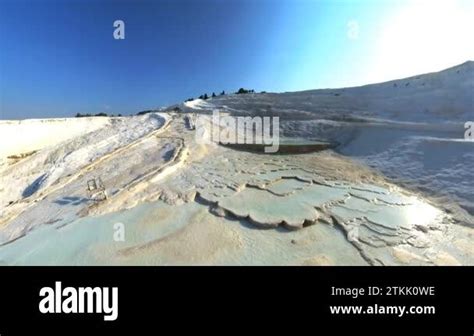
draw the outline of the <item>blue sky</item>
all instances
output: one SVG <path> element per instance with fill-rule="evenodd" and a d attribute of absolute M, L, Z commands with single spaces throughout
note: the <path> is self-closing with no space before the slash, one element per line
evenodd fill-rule
<path fill-rule="evenodd" d="M 266 0 L 91 1 L 0 0 L 0 119 L 14 119 L 51 117 L 100 112 L 130 114 L 144 109 L 168 105 L 207 92 L 234 91 L 240 87 L 276 92 L 359 85 L 387 80 L 445 68 L 474 58 L 472 38 L 472 18 L 474 13 L 472 1 L 380 1 Z M 113 22 L 118 19 L 125 21 L 125 40 L 115 40 Z"/>

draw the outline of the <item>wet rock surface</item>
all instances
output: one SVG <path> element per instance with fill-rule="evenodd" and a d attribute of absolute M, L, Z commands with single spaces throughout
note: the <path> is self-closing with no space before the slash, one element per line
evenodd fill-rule
<path fill-rule="evenodd" d="M 189 128 L 183 115 L 171 114 L 166 125 L 120 151 L 96 162 L 93 169 L 82 169 L 73 180 L 63 180 L 60 188 L 46 187 L 30 196 L 31 205 L 18 211 L 0 232 L 4 246 L 0 247 L 0 260 L 7 264 L 245 264 L 332 265 L 418 265 L 474 264 L 474 252 L 471 247 L 472 229 L 454 224 L 455 220 L 435 203 L 389 182 L 380 173 L 329 150 L 313 153 L 293 155 L 263 155 L 235 150 L 214 144 L 196 144 L 194 130 Z M 93 174 L 104 175 L 110 198 L 101 203 L 81 202 L 84 192 L 80 187 Z M 115 223 L 123 223 L 126 233 L 124 241 L 114 241 L 114 227 Z"/>

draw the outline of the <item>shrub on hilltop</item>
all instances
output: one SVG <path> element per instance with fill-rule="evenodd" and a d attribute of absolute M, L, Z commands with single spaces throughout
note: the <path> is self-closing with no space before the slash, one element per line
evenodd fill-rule
<path fill-rule="evenodd" d="M 254 93 L 255 91 L 253 89 L 249 90 L 242 88 L 241 88 L 235 93 L 237 94 L 241 94 Z"/>
<path fill-rule="evenodd" d="M 98 113 L 94 115 L 92 114 L 88 114 L 90 113 L 84 114 L 78 113 L 74 116 L 77 118 L 86 117 L 106 117 L 109 115 L 106 113 L 101 112 L 103 113 Z"/>

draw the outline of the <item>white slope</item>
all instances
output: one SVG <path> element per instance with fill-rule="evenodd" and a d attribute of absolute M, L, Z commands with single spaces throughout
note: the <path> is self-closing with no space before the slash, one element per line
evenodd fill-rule
<path fill-rule="evenodd" d="M 185 103 L 183 107 L 200 108 L 217 108 L 238 114 L 251 115 L 273 114 L 289 120 L 312 119 L 326 119 L 339 120 L 357 118 L 369 118 L 386 119 L 399 122 L 462 122 L 473 119 L 474 95 L 474 61 L 469 61 L 458 66 L 441 71 L 383 83 L 351 88 L 328 89 L 281 93 L 265 93 L 235 94 L 215 97 L 204 102 L 197 100 Z"/>
<path fill-rule="evenodd" d="M 206 100 L 200 99 L 193 99 L 195 100 L 185 102 L 183 103 L 185 107 L 199 110 L 208 109 L 213 107 L 213 105 L 206 102 Z"/>
<path fill-rule="evenodd" d="M 103 154 L 101 147 L 89 137 L 87 145 L 81 137 L 65 142 L 62 147 L 69 148 L 68 156 L 56 161 L 56 150 L 45 149 L 15 164 L 16 173 L 31 174 L 31 160 L 37 164 L 36 169 L 55 170 L 63 159 L 69 163 L 60 178 L 51 183 L 28 186 L 29 196 L 20 195 L 19 202 L 3 208 L 10 218 L 0 230 L 0 264 L 17 265 L 46 264 L 50 265 L 131 264 L 230 264 L 234 265 L 271 264 L 416 264 L 471 264 L 474 259 L 465 240 L 470 231 L 453 225 L 450 217 L 422 198 L 385 181 L 383 177 L 364 167 L 330 151 L 298 155 L 261 155 L 235 150 L 213 144 L 205 145 L 195 142 L 195 132 L 186 121 L 187 115 L 171 114 L 163 126 L 150 129 L 156 118 L 125 118 L 123 129 L 135 128 L 142 134 L 133 142 L 124 141 L 121 147 Z M 109 194 L 108 200 L 96 203 L 88 195 L 85 187 L 88 179 L 101 176 Z M 125 229 L 125 241 L 116 241 L 114 233 L 118 225 Z M 94 155 L 91 163 L 79 159 L 83 148 Z M 118 131 L 110 126 L 100 133 L 111 132 L 103 139 L 112 142 L 110 134 Z M 445 247 L 446 240 L 459 246 L 455 249 Z M 46 160 L 35 159 L 46 154 Z M 14 197 L 13 193 L 1 197 Z M 9 178 L 8 185 L 15 186 Z"/>
<path fill-rule="evenodd" d="M 0 141 L 2 145 L 0 148 L 0 160 L 12 155 L 21 155 L 32 151 L 36 151 L 46 147 L 55 145 L 63 141 L 92 132 L 109 124 L 111 119 L 103 117 L 84 118 L 42 119 L 14 120 L 0 120 Z"/>
<path fill-rule="evenodd" d="M 160 128 L 165 122 L 167 116 L 156 114 L 126 118 L 99 118 L 98 124 L 104 125 L 91 132 L 96 122 L 93 118 L 84 122 L 81 118 L 66 119 L 61 126 L 56 126 L 54 130 L 84 128 L 83 132 L 72 132 L 70 138 L 59 142 L 63 130 L 59 131 L 59 135 L 57 139 L 48 120 L 37 121 L 25 125 L 28 130 L 35 134 L 43 134 L 42 128 L 44 124 L 51 133 L 51 137 L 45 137 L 45 141 L 41 145 L 50 144 L 44 147 L 32 147 L 40 150 L 35 154 L 15 162 L 5 162 L 3 167 L 0 171 L 2 182 L 0 189 L 0 222 L 7 219 L 9 214 L 17 212 L 23 208 L 27 207 L 49 187 L 61 187 L 62 183 L 81 173 L 82 169 L 87 166 L 99 162 L 118 149 L 124 148 L 147 135 L 151 132 Z M 8 128 L 8 124 L 2 124 L 0 128 L 0 134 L 3 127 Z M 25 133 L 19 131 L 20 135 Z M 87 121 L 92 125 L 87 125 Z"/>
<path fill-rule="evenodd" d="M 280 135 L 292 137 L 302 137 L 333 142 L 338 152 L 358 159 L 390 176 L 394 181 L 436 198 L 450 208 L 458 208 L 462 223 L 474 226 L 474 190 L 471 186 L 474 175 L 472 164 L 474 160 L 474 142 L 464 140 L 465 122 L 474 120 L 474 61 L 470 61 L 442 71 L 382 83 L 350 88 L 312 90 L 299 92 L 234 94 L 212 98 L 205 101 L 190 102 L 183 106 L 184 110 L 199 113 L 209 112 L 216 109 L 236 115 L 269 116 L 280 116 Z"/>

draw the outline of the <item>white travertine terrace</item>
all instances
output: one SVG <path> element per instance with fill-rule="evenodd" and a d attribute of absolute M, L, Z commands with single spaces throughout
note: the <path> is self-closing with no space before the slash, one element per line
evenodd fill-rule
<path fill-rule="evenodd" d="M 474 259 L 472 216 L 455 204 L 451 207 L 434 197 L 398 185 L 362 163 L 329 150 L 304 154 L 269 155 L 252 153 L 224 147 L 216 143 L 204 144 L 196 142 L 194 128 L 189 126 L 188 113 L 209 114 L 216 106 L 231 114 L 255 115 L 262 111 L 295 118 L 281 122 L 285 135 L 326 136 L 341 143 L 354 137 L 363 144 L 379 141 L 379 136 L 395 129 L 403 132 L 454 127 L 454 123 L 438 123 L 447 111 L 442 111 L 437 83 L 450 83 L 462 94 L 453 107 L 456 116 L 466 117 L 463 107 L 469 99 L 465 93 L 471 94 L 473 65 L 469 63 L 440 74 L 433 74 L 372 86 L 337 91 L 337 96 L 330 90 L 282 94 L 234 95 L 205 102 L 198 100 L 180 105 L 181 112 L 158 113 L 124 118 L 102 118 L 84 132 L 73 124 L 81 119 L 66 120 L 65 125 L 74 130 L 68 138 L 60 127 L 50 128 L 51 138 L 59 131 L 61 143 L 44 137 L 41 147 L 35 148 L 36 137 L 23 139 L 21 151 L 0 162 L 0 263 L 11 265 L 35 264 L 76 265 L 143 264 L 147 265 L 194 264 L 243 265 L 473 265 Z M 103 180 L 109 196 L 105 202 L 96 203 L 87 198 L 86 182 L 98 176 Z M 124 223 L 126 241 L 113 240 L 115 223 Z M 432 111 L 402 115 L 403 110 L 414 106 L 421 108 L 426 101 Z M 396 90 L 401 106 L 385 99 L 387 90 Z M 395 116 L 408 116 L 399 122 L 384 120 Z M 430 112 L 437 123 L 425 123 Z M 349 105 L 354 106 L 357 113 L 349 116 Z M 410 80 L 411 86 L 394 86 Z M 420 180 L 435 186 L 439 181 Z M 372 135 L 368 139 L 358 138 L 359 134 Z M 407 151 L 413 158 L 420 153 Z M 426 91 L 415 91 L 418 84 Z M 25 154 L 24 148 L 36 150 Z M 31 134 L 45 134 L 43 130 Z M 348 129 L 352 132 L 337 132 Z"/>
<path fill-rule="evenodd" d="M 260 155 L 226 148 L 216 144 L 202 145 L 195 143 L 193 131 L 186 128 L 185 118 L 179 114 L 155 116 L 159 122 L 145 134 L 129 138 L 130 142 L 117 149 L 111 148 L 106 155 L 73 173 L 61 171 L 58 180 L 42 185 L 31 195 L 6 208 L 10 219 L 1 231 L 0 259 L 7 264 L 252 264 L 435 264 L 472 263 L 472 255 L 465 255 L 467 246 L 461 242 L 458 252 L 444 248 L 442 237 L 460 238 L 462 227 L 452 226 L 450 217 L 428 201 L 390 184 L 373 171 L 329 151 L 297 155 Z M 94 176 L 101 176 L 109 192 L 109 200 L 95 205 L 85 198 L 85 181 Z M 41 152 L 14 164 L 16 173 L 40 160 L 47 163 L 52 156 L 65 161 L 81 148 L 58 158 L 58 150 L 69 145 L 64 144 Z M 121 244 L 112 240 L 113 225 L 117 222 L 125 223 L 129 237 Z M 2 174 L 7 179 L 13 173 L 7 169 Z M 59 174 L 52 169 L 51 176 Z"/>

